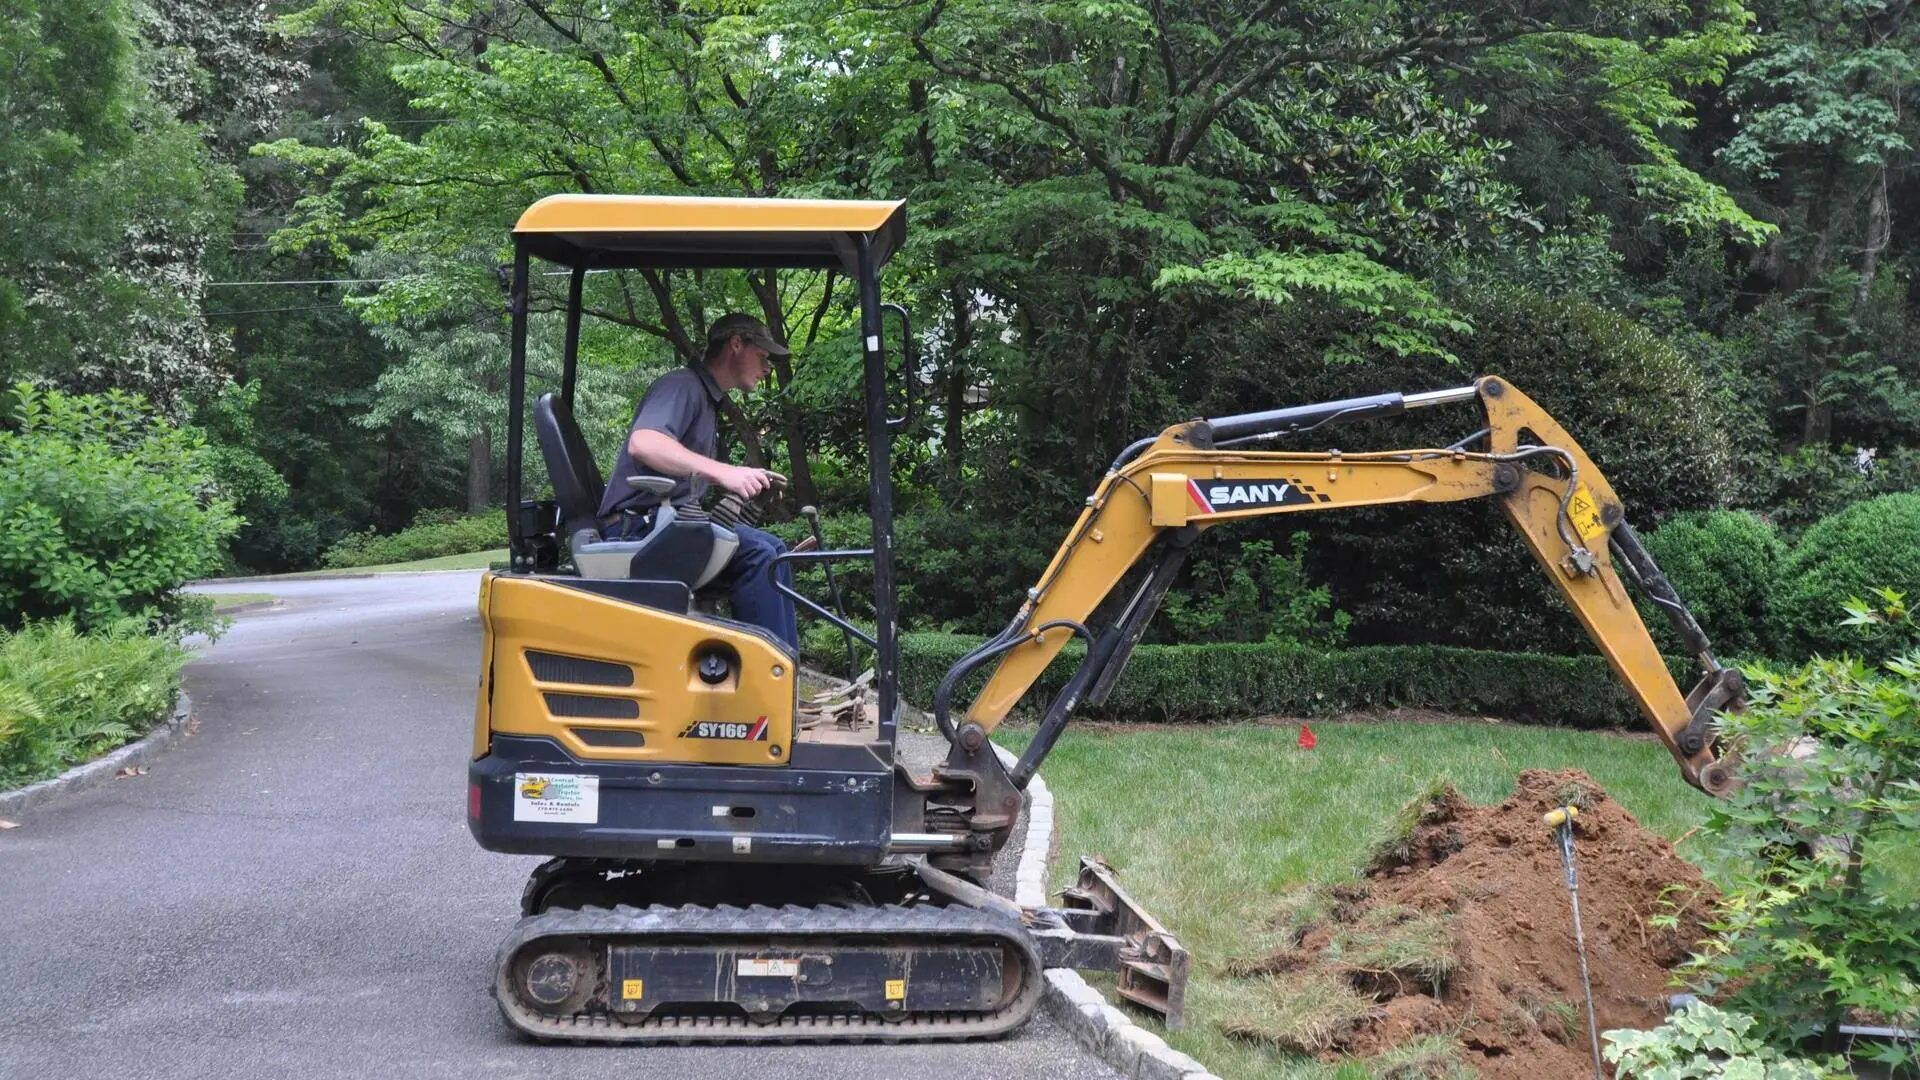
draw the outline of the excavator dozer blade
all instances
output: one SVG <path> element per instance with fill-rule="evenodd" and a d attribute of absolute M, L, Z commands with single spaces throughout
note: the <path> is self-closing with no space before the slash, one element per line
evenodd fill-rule
<path fill-rule="evenodd" d="M 1040 917 L 1058 916 L 1062 926 L 1034 928 L 1048 965 L 1106 969 L 1118 972 L 1117 991 L 1123 999 L 1162 1018 L 1169 1030 L 1178 1030 L 1184 1026 L 1184 1001 L 1192 956 L 1160 921 L 1142 908 L 1119 883 L 1112 869 L 1098 857 L 1082 857 L 1078 883 L 1063 891 L 1063 908 L 1040 910 Z"/>

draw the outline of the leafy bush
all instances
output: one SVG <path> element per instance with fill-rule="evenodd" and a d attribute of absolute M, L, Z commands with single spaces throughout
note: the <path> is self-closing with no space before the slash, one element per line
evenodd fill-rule
<path fill-rule="evenodd" d="M 128 618 L 179 629 L 207 629 L 209 605 L 178 593 L 179 586 L 220 567 L 222 544 L 240 524 L 215 485 L 215 462 L 199 432 L 167 423 L 138 398 L 114 392 L 81 396 L 39 391 L 22 384 L 0 400 L 5 429 L 0 429 L 0 627 L 15 628 L 27 620 L 71 617 L 82 631 L 107 626 Z"/>
<path fill-rule="evenodd" d="M 1758 657 L 1770 654 L 1768 603 L 1777 590 L 1779 566 L 1787 550 L 1771 526 L 1750 512 L 1706 511 L 1677 514 L 1643 539 L 1646 546 L 1719 651 L 1725 654 Z M 1650 603 L 1642 605 L 1643 616 L 1663 648 L 1676 649 L 1679 644 L 1667 621 Z"/>
<path fill-rule="evenodd" d="M 1095 719 L 1129 722 L 1183 722 L 1235 720 L 1264 715 L 1317 715 L 1352 709 L 1399 706 L 1432 708 L 1578 728 L 1618 727 L 1637 724 L 1638 711 L 1601 658 L 1516 654 L 1437 646 L 1374 646 L 1327 650 L 1280 644 L 1220 644 L 1208 646 L 1140 645 L 1104 706 L 1082 706 L 1080 714 Z M 920 708 L 931 708 L 935 691 L 951 665 L 979 642 L 979 638 L 941 633 L 911 633 L 902 636 L 899 676 L 902 696 Z M 1022 703 L 1023 710 L 1040 711 L 1071 675 L 1084 652 L 1076 641 L 1046 670 Z M 982 671 L 955 695 L 956 708 L 965 703 L 987 674 Z M 1669 660 L 1677 678 L 1689 678 L 1690 661 Z"/>
<path fill-rule="evenodd" d="M 1349 620 L 1345 613 L 1333 611 L 1327 586 L 1308 587 L 1302 565 L 1309 537 L 1305 532 L 1293 533 L 1290 552 L 1275 554 L 1271 540 L 1252 540 L 1224 552 L 1212 547 L 1195 556 L 1191 563 L 1189 588 L 1170 590 L 1163 603 L 1163 617 L 1172 627 L 1175 642 L 1193 644 L 1227 641 L 1332 645 L 1342 643 Z"/>
<path fill-rule="evenodd" d="M 1887 587 L 1920 596 L 1920 494 L 1902 493 L 1882 496 L 1847 508 L 1814 524 L 1797 542 L 1782 565 L 1771 617 L 1777 639 L 1797 653 L 1863 651 L 1871 658 L 1887 655 L 1841 624 L 1843 606 L 1849 599 L 1864 596 L 1874 587 Z"/>
<path fill-rule="evenodd" d="M 0 790 L 33 782 L 112 749 L 145 732 L 165 717 L 176 691 L 178 673 L 189 656 L 171 641 L 144 633 L 140 623 L 128 619 L 92 634 L 79 634 L 69 618 L 0 632 Z"/>
<path fill-rule="evenodd" d="M 1787 1057 L 1747 1033 L 1756 1023 L 1751 1017 L 1721 1010 L 1705 1003 L 1697 1003 L 1670 1017 L 1661 1027 L 1648 1031 L 1625 1029 L 1603 1032 L 1605 1059 L 1617 1066 L 1617 1080 L 1819 1080 L 1848 1074 L 1841 1068 Z"/>
<path fill-rule="evenodd" d="M 380 535 L 371 530 L 346 536 L 329 549 L 323 562 L 327 567 L 340 569 L 382 565 L 483 551 L 502 546 L 507 542 L 505 512 L 500 510 L 465 518 L 449 511 L 429 509 L 420 511 L 408 528 L 394 534 Z"/>
<path fill-rule="evenodd" d="M 1858 1012 L 1910 1028 L 1920 1022 L 1920 977 L 1913 960 L 1920 943 L 1920 908 L 1887 902 L 1881 877 L 1909 850 L 1913 830 L 1920 829 L 1920 649 L 1873 669 L 1857 659 L 1817 660 L 1794 671 L 1757 671 L 1747 712 L 1722 718 L 1723 732 L 1743 759 L 1743 786 L 1716 805 L 1700 836 L 1706 856 L 1725 867 L 1722 904 L 1710 925 L 1716 932 L 1686 969 L 1699 989 L 1757 1017 L 1760 1034 L 1778 1046 L 1817 1036 L 1837 1039 L 1836 1025 Z M 1875 1053 L 1888 1062 L 1920 1062 L 1920 1049 L 1888 1044 Z"/>
<path fill-rule="evenodd" d="M 1761 494 L 1770 516 L 1790 536 L 1851 505 L 1884 494 L 1920 490 L 1920 450 L 1899 446 L 1885 452 L 1872 451 L 1868 466 L 1863 470 L 1860 450 L 1851 447 L 1836 450 L 1823 446 L 1804 446 L 1792 453 L 1768 459 L 1765 476 L 1766 490 Z"/>

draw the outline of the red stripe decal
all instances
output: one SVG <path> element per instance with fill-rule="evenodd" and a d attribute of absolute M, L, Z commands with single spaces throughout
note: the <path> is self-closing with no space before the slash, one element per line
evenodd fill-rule
<path fill-rule="evenodd" d="M 747 741 L 758 741 L 763 737 L 768 725 L 768 718 L 763 716 L 758 721 L 754 726 L 747 737 Z"/>
<path fill-rule="evenodd" d="M 1188 488 L 1191 495 L 1205 513 L 1210 514 L 1215 512 L 1214 508 L 1204 495 L 1195 480 L 1190 477 L 1188 481 Z"/>

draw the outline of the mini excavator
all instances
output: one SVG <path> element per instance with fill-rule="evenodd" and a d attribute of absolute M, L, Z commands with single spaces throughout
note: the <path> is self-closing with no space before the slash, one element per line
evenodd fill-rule
<path fill-rule="evenodd" d="M 1247 518 L 1398 503 L 1489 499 L 1498 502 L 1693 786 L 1718 795 L 1734 782 L 1715 750 L 1714 714 L 1742 707 L 1744 692 L 1626 521 L 1625 507 L 1595 463 L 1557 422 L 1501 377 L 1429 392 L 1391 393 L 1178 423 L 1125 449 L 1098 482 L 1060 548 L 1007 626 L 952 665 L 931 704 L 947 757 L 923 774 L 898 756 L 897 627 L 890 442 L 905 420 L 889 414 L 911 372 L 890 368 L 878 275 L 905 238 L 904 203 L 562 195 L 531 205 L 513 229 L 508 445 L 510 568 L 483 576 L 479 598 L 484 644 L 469 773 L 468 826 L 487 850 L 549 856 L 525 884 L 521 918 L 499 950 L 493 990 L 507 1024 L 535 1039 L 606 1043 L 949 1040 L 1002 1036 L 1029 1020 L 1049 965 L 1116 970 L 1120 995 L 1180 1025 L 1189 954 L 1098 862 L 1088 860 L 1060 907 L 1021 908 L 981 887 L 1022 810 L 1023 793 L 1079 706 L 1105 700 L 1200 533 Z M 843 274 L 857 286 L 870 472 L 871 548 L 784 554 L 793 565 L 871 562 L 877 625 L 871 634 L 790 588 L 795 601 L 873 648 L 875 704 L 826 725 L 802 717 L 798 657 L 759 628 L 722 617 L 705 591 L 736 542 L 726 515 L 663 505 L 637 538 L 609 540 L 597 512 L 604 482 L 572 415 L 585 275 L 598 270 L 815 269 Z M 553 498 L 522 497 L 530 275 L 536 258 L 569 276 L 561 384 L 532 403 L 533 426 Z M 1474 433 L 1447 447 L 1360 452 L 1259 450 L 1260 444 L 1350 421 L 1451 406 L 1483 413 Z M 1087 643 L 1081 665 L 1045 709 L 1022 756 L 1002 760 L 989 737 L 1072 637 Z M 1665 614 L 1704 672 L 1690 694 L 1677 687 L 1626 589 L 1629 582 Z M 993 667 L 964 710 L 953 701 L 958 686 Z"/>

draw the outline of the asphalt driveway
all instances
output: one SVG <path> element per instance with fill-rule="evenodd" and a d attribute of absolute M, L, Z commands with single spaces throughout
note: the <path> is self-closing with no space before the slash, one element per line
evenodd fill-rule
<path fill-rule="evenodd" d="M 1116 1077 L 1044 1017 L 1004 1042 L 937 1046 L 605 1048 L 544 1046 L 523 1041 L 503 1026 L 488 991 L 495 948 L 517 915 L 518 894 L 535 859 L 484 853 L 464 827 L 465 768 L 480 647 L 472 572 L 233 585 L 231 591 L 275 593 L 278 606 L 241 615 L 229 635 L 187 670 L 198 729 L 140 775 L 54 801 L 0 836 L 0 1077 L 214 1078 L 439 1077 L 910 1078 L 914 1080 Z"/>

